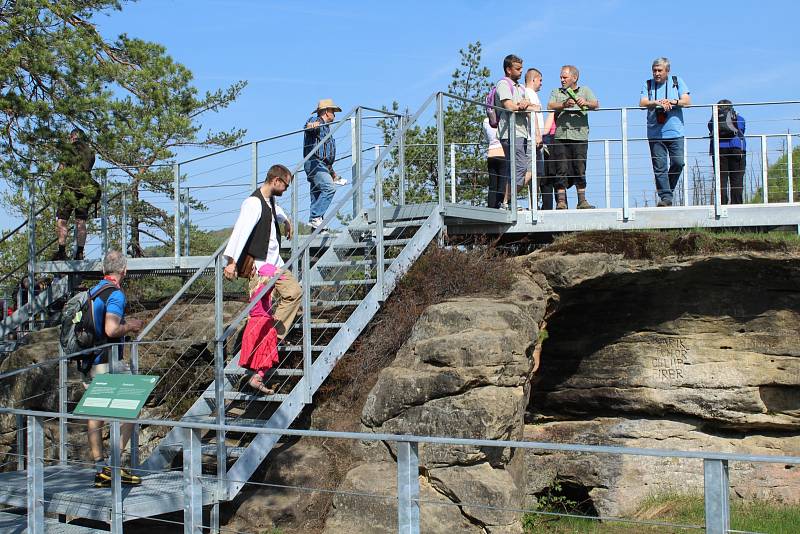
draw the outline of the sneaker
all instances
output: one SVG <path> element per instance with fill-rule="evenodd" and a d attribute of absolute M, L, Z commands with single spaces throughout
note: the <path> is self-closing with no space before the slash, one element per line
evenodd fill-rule
<path fill-rule="evenodd" d="M 112 479 L 112 470 L 110 466 L 105 466 L 100 472 L 95 473 L 94 487 L 110 487 Z M 131 473 L 125 469 L 120 469 L 121 484 L 126 485 L 140 485 L 142 481 L 140 477 Z"/>
<path fill-rule="evenodd" d="M 65 252 L 58 250 L 53 254 L 52 258 L 51 256 L 51 261 L 63 261 L 67 260 Z"/>
<path fill-rule="evenodd" d="M 583 199 L 576 205 L 577 209 L 595 209 L 595 206 L 590 204 L 587 200 Z"/>
<path fill-rule="evenodd" d="M 668 207 L 672 206 L 672 201 L 668 199 L 662 199 L 657 203 L 657 207 Z"/>
<path fill-rule="evenodd" d="M 312 229 L 316 230 L 322 223 L 324 218 L 320 217 L 316 217 L 311 219 L 310 218 L 309 225 Z"/>
<path fill-rule="evenodd" d="M 333 178 L 333 183 L 338 186 L 344 186 L 348 184 L 348 180 L 339 176 L 337 176 L 334 180 Z"/>
<path fill-rule="evenodd" d="M 556 209 L 557 210 L 564 210 L 568 209 L 567 203 L 564 201 L 560 200 L 557 202 Z"/>
<path fill-rule="evenodd" d="M 509 210 L 509 204 L 504 202 L 500 204 L 500 209 L 505 210 Z"/>

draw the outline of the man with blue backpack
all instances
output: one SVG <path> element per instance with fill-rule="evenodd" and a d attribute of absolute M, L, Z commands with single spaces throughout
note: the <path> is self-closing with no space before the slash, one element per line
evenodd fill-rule
<path fill-rule="evenodd" d="M 661 57 L 654 60 L 652 66 L 653 78 L 647 80 L 641 90 L 639 107 L 647 108 L 647 133 L 659 202 L 658 207 L 673 206 L 673 192 L 679 180 L 685 165 L 684 150 L 684 125 L 682 108 L 691 105 L 689 89 L 681 78 L 670 74 L 670 63 L 667 58 Z"/>
<path fill-rule="evenodd" d="M 65 318 L 62 324 L 62 346 L 67 350 L 111 343 L 121 343 L 126 335 L 140 331 L 144 325 L 141 320 L 133 318 L 125 318 L 126 304 L 126 297 L 120 285 L 127 272 L 127 259 L 120 251 L 112 250 L 105 255 L 103 262 L 104 278 L 84 295 L 77 295 L 66 304 L 64 314 Z M 87 435 L 90 449 L 96 470 L 94 485 L 98 487 L 111 487 L 112 471 L 103 452 L 102 433 L 103 421 L 89 419 Z M 78 364 L 84 376 L 84 387 L 88 388 L 92 380 L 97 376 L 111 372 L 111 350 L 106 347 L 79 359 Z M 120 346 L 118 361 L 114 362 L 113 374 L 131 374 L 130 366 L 122 359 L 122 351 Z M 121 468 L 121 482 L 127 485 L 137 485 L 141 483 L 141 478 Z M 122 424 L 120 448 L 125 448 L 131 436 L 133 424 Z M 93 327 L 93 331 L 83 332 L 81 326 L 82 320 L 88 320 Z M 66 332 L 64 326 L 73 323 L 72 332 Z M 76 303 L 84 302 L 76 311 Z M 70 339 L 65 342 L 65 337 Z"/>

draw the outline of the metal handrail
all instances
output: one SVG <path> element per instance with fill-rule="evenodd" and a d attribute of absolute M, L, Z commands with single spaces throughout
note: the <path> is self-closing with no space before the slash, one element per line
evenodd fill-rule
<path fill-rule="evenodd" d="M 15 228 L 9 231 L 3 235 L 0 239 L 0 244 L 1 244 L 11 237 L 17 232 L 27 225 L 28 220 L 27 218 Z M 36 212 L 35 211 L 34 217 L 37 217 L 50 206 L 47 204 L 42 207 Z"/>

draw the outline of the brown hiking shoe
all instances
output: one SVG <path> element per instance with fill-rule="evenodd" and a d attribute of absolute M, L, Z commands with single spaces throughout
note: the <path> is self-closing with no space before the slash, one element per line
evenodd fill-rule
<path fill-rule="evenodd" d="M 590 204 L 586 199 L 584 199 L 579 201 L 577 205 L 577 209 L 595 209 L 595 206 Z"/>
<path fill-rule="evenodd" d="M 557 210 L 564 210 L 568 209 L 568 207 L 566 201 L 560 200 L 557 202 L 556 209 Z"/>

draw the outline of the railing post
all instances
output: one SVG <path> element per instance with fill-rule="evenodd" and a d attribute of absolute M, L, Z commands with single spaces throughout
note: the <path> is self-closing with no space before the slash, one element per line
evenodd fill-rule
<path fill-rule="evenodd" d="M 621 108 L 621 151 L 623 170 L 623 182 L 622 187 L 623 200 L 622 207 L 623 212 L 622 216 L 624 222 L 630 220 L 629 192 L 629 179 L 628 156 L 628 136 L 627 113 L 627 108 Z"/>
<path fill-rule="evenodd" d="M 21 471 L 21 470 L 25 469 L 26 442 L 27 438 L 26 433 L 26 420 L 24 416 L 18 414 L 15 416 L 16 420 L 17 435 L 16 433 L 17 459 L 17 469 Z"/>
<path fill-rule="evenodd" d="M 443 95 L 441 92 L 436 94 L 436 104 L 437 108 L 436 113 L 437 143 L 437 167 L 438 197 L 437 202 L 441 213 L 443 212 L 445 195 L 446 172 L 445 157 L 445 133 L 443 99 Z"/>
<path fill-rule="evenodd" d="M 688 165 L 688 138 L 684 135 L 683 141 L 684 147 L 683 145 L 684 168 L 682 184 L 683 198 L 683 206 L 690 206 L 689 200 Z"/>
<path fill-rule="evenodd" d="M 767 135 L 761 135 L 761 152 L 762 174 L 762 180 L 763 204 L 769 204 L 768 191 L 768 172 Z"/>
<path fill-rule="evenodd" d="M 180 183 L 180 163 L 173 163 L 174 185 L 174 197 L 175 201 L 174 224 L 174 247 L 175 265 L 179 266 L 180 248 L 180 222 L 181 206 Z"/>
<path fill-rule="evenodd" d="M 794 201 L 794 196 L 793 191 L 794 187 L 793 180 L 793 145 L 792 134 L 786 134 L 787 160 L 787 168 L 788 190 L 788 203 L 793 205 Z"/>
<path fill-rule="evenodd" d="M 27 470 L 26 474 L 27 480 L 27 533 L 32 534 L 45 534 L 44 513 L 44 460 L 43 425 L 41 420 L 35 416 L 27 416 Z"/>
<path fill-rule="evenodd" d="M 185 187 L 184 206 L 184 226 L 185 230 L 184 243 L 184 256 L 190 256 L 190 202 L 189 204 L 190 196 L 190 191 L 189 187 Z"/>
<path fill-rule="evenodd" d="M 357 217 L 361 212 L 363 207 L 362 186 L 361 182 L 362 174 L 362 137 L 361 133 L 362 125 L 362 110 L 360 107 L 356 109 L 355 116 L 351 118 L 351 129 L 353 169 L 353 187 L 355 188 L 353 194 L 353 218 Z"/>
<path fill-rule="evenodd" d="M 183 428 L 183 472 L 184 500 L 184 526 L 183 533 L 188 534 L 202 534 L 202 514 L 203 506 L 201 478 L 202 474 L 200 434 L 196 429 Z"/>
<path fill-rule="evenodd" d="M 457 194 L 456 189 L 456 150 L 455 143 L 450 142 L 450 168 L 451 190 L 451 202 L 456 203 Z"/>
<path fill-rule="evenodd" d="M 604 166 L 605 188 L 605 202 L 606 208 L 611 208 L 611 179 L 610 156 L 610 143 L 607 138 L 604 142 Z"/>
<path fill-rule="evenodd" d="M 419 469 L 418 444 L 409 442 L 397 442 L 397 487 L 398 509 L 398 532 L 402 534 L 419 534 L 420 530 L 419 488 Z"/>
<path fill-rule="evenodd" d="M 714 104 L 712 107 L 712 121 L 713 125 L 712 134 L 713 159 L 714 169 L 714 212 L 715 218 L 719 219 L 722 215 L 721 204 L 721 177 L 719 139 L 719 128 L 718 105 Z"/>
<path fill-rule="evenodd" d="M 36 189 L 35 178 L 31 177 L 29 180 L 29 198 L 28 233 L 28 279 L 29 283 L 28 290 L 28 306 L 31 312 L 29 315 L 29 330 L 33 331 L 35 326 L 34 305 L 35 272 L 36 250 L 36 242 L 35 235 L 36 225 L 35 202 L 35 195 Z"/>
<path fill-rule="evenodd" d="M 536 144 L 535 136 L 533 136 L 530 143 L 531 151 L 531 179 L 528 187 L 529 195 L 529 207 L 531 214 L 531 223 L 536 223 L 538 219 L 538 165 L 540 152 Z M 535 113 L 532 113 L 532 120 L 536 120 Z"/>
<path fill-rule="evenodd" d="M 109 230 L 108 219 L 108 200 L 107 187 L 108 183 L 107 176 L 107 171 L 104 170 L 100 172 L 101 184 L 101 257 L 104 257 L 108 250 L 109 244 L 108 234 Z"/>
<path fill-rule="evenodd" d="M 258 187 L 258 142 L 254 140 L 251 144 L 251 189 L 254 190 Z"/>
<path fill-rule="evenodd" d="M 221 253 L 215 260 L 214 288 L 215 300 L 214 310 L 215 314 L 215 344 L 214 361 L 215 379 L 214 383 L 215 403 L 215 421 L 217 425 L 224 426 L 226 419 L 224 396 L 225 382 L 225 376 L 224 372 L 225 364 L 223 332 L 224 328 L 223 315 L 223 257 Z M 226 431 L 217 429 L 216 437 L 217 483 L 218 498 L 224 500 L 227 495 L 227 485 L 226 481 L 227 467 Z"/>
<path fill-rule="evenodd" d="M 517 218 L 517 195 L 516 172 L 518 162 L 516 160 L 516 111 L 507 112 L 509 119 L 508 125 L 509 139 L 509 160 L 510 174 L 509 178 L 510 190 L 510 200 L 509 204 L 511 212 L 511 222 L 516 224 Z"/>
<path fill-rule="evenodd" d="M 304 397 L 304 402 L 309 405 L 312 401 L 312 350 L 311 327 L 311 302 L 310 293 L 311 289 L 310 268 L 310 254 L 309 247 L 306 247 L 303 252 L 302 259 L 302 310 L 303 308 L 302 323 L 303 367 L 303 379 L 305 386 L 303 391 Z"/>
<path fill-rule="evenodd" d="M 128 243 L 128 213 L 127 192 L 123 191 L 121 198 L 122 205 L 121 222 L 121 250 L 123 255 L 127 255 Z"/>
<path fill-rule="evenodd" d="M 291 214 L 290 218 L 294 218 L 293 230 L 291 240 L 291 255 L 294 256 L 299 248 L 299 227 L 300 223 L 299 218 L 299 183 L 296 176 L 292 176 Z M 298 271 L 297 261 L 295 260 L 290 267 L 292 272 L 296 274 Z"/>
<path fill-rule="evenodd" d="M 130 461 L 132 469 L 136 469 L 139 464 L 138 450 L 140 425 L 134 421 L 130 438 Z M 130 367 L 132 375 L 137 375 L 139 371 L 139 357 L 138 342 L 134 341 L 130 346 Z"/>
<path fill-rule="evenodd" d="M 704 459 L 704 490 L 705 512 L 705 529 L 707 534 L 727 534 L 730 525 L 729 496 L 728 462 L 724 460 Z"/>
<path fill-rule="evenodd" d="M 111 421 L 110 428 L 111 456 L 110 460 L 112 472 L 111 491 L 111 506 L 110 531 L 114 534 L 123 534 L 123 499 L 121 481 L 121 449 L 120 445 L 121 433 L 121 426 L 119 421 Z"/>
<path fill-rule="evenodd" d="M 398 196 L 398 204 L 402 207 L 405 203 L 406 171 L 405 168 L 405 128 L 407 120 L 406 116 L 401 116 L 399 120 L 400 130 L 400 136 L 398 144 L 398 157 L 399 173 Z"/>
<path fill-rule="evenodd" d="M 63 358 L 64 354 L 63 348 L 59 344 L 58 381 L 59 423 L 58 456 L 60 465 L 65 465 L 68 460 L 68 421 L 66 416 L 68 412 L 67 377 L 67 370 L 68 360 Z"/>
<path fill-rule="evenodd" d="M 383 162 L 376 165 L 375 172 L 375 207 L 376 229 L 376 283 L 379 292 L 378 299 L 381 303 L 385 300 L 384 283 L 384 228 L 383 205 Z M 380 158 L 381 150 L 379 146 L 375 146 L 375 154 L 376 161 Z M 454 162 L 454 152 L 450 152 L 452 156 Z"/>

